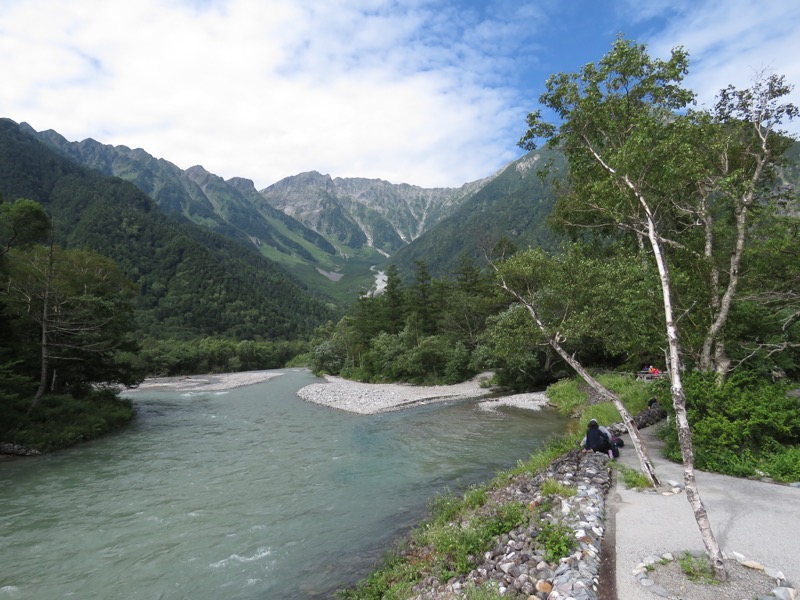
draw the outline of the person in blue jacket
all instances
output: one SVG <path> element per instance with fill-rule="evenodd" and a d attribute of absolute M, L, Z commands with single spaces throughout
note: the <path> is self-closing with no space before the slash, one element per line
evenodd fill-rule
<path fill-rule="evenodd" d="M 590 451 L 607 453 L 609 458 L 613 458 L 612 446 L 609 433 L 600 427 L 596 419 L 591 419 L 588 424 L 584 447 L 584 451 L 588 452 Z"/>

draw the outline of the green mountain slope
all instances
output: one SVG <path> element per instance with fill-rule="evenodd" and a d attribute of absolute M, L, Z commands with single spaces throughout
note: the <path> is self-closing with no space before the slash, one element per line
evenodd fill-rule
<path fill-rule="evenodd" d="M 330 269 L 335 249 L 325 238 L 269 204 L 257 192 L 252 181 L 242 178 L 223 179 L 198 166 L 183 170 L 167 160 L 155 158 L 142 149 L 105 145 L 91 139 L 71 143 L 55 131 L 37 132 L 23 123 L 22 128 L 70 159 L 109 176 L 116 176 L 131 182 L 155 201 L 165 211 L 182 215 L 186 220 L 245 243 L 252 244 L 265 256 L 290 268 L 299 262 L 314 264 Z"/>
<path fill-rule="evenodd" d="M 20 127 L 66 157 L 109 176 L 116 176 L 131 182 L 151 198 L 163 209 L 188 221 L 255 247 L 264 256 L 281 264 L 286 270 L 312 288 L 347 304 L 374 284 L 373 268 L 449 214 L 488 180 L 470 183 L 457 188 L 428 189 L 406 184 L 392 184 L 382 180 L 358 178 L 334 178 L 314 172 L 288 177 L 258 193 L 251 180 L 240 178 L 223 179 L 198 166 L 183 170 L 167 160 L 157 159 L 143 150 L 102 144 L 91 139 L 71 143 L 55 131 L 37 132 L 24 123 Z"/>
<path fill-rule="evenodd" d="M 510 164 L 485 185 L 468 198 L 449 216 L 443 219 L 413 242 L 399 251 L 392 259 L 402 273 L 412 273 L 414 261 L 423 260 L 433 276 L 441 276 L 454 272 L 463 254 L 479 262 L 483 260 L 484 249 L 489 249 L 504 236 L 520 248 L 531 246 L 550 247 L 555 241 L 555 235 L 548 229 L 546 221 L 554 203 L 553 177 L 560 177 L 565 165 L 563 157 L 548 150 L 540 150 L 529 154 Z M 553 174 L 544 179 L 538 174 L 542 167 L 551 162 Z"/>
<path fill-rule="evenodd" d="M 85 247 L 112 257 L 140 290 L 137 307 L 137 320 L 142 331 L 159 336 L 190 337 L 212 335 L 257 339 L 290 339 L 304 335 L 331 315 L 330 309 L 275 263 L 260 255 L 253 244 L 246 245 L 204 227 L 171 218 L 137 187 L 116 177 L 107 177 L 67 159 L 33 137 L 28 130 L 7 119 L 0 121 L 0 192 L 8 200 L 24 197 L 43 203 L 53 219 L 57 242 L 68 247 Z"/>

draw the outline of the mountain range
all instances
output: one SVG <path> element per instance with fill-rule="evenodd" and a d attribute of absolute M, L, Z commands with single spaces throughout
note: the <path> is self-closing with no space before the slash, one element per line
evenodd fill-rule
<path fill-rule="evenodd" d="M 543 223 L 552 203 L 552 189 L 536 175 L 533 167 L 544 153 L 527 155 L 489 177 L 454 188 L 429 188 L 365 178 L 339 178 L 313 171 L 290 176 L 258 191 L 251 180 L 237 177 L 226 180 L 196 165 L 184 171 L 165 159 L 155 158 L 142 149 L 106 145 L 91 139 L 72 143 L 53 130 L 37 132 L 23 122 L 19 128 L 71 160 L 102 173 L 131 182 L 171 215 L 255 247 L 265 257 L 273 260 L 306 285 L 341 302 L 351 300 L 373 287 L 375 271 L 394 261 L 407 274 L 415 260 L 425 260 L 434 276 L 448 273 L 462 254 L 478 258 L 486 241 L 508 235 L 524 244 L 542 244 L 551 238 Z"/>
<path fill-rule="evenodd" d="M 489 177 L 454 188 L 427 188 L 375 179 L 333 177 L 313 171 L 289 176 L 259 191 L 249 179 L 234 177 L 226 180 L 197 165 L 185 170 L 142 149 L 108 145 L 89 139 L 72 143 L 54 130 L 38 132 L 26 124 L 0 118 L 0 193 L 7 201 L 22 197 L 42 202 L 54 221 L 56 242 L 68 247 L 86 247 L 112 257 L 140 290 L 136 316 L 142 330 L 152 335 L 189 338 L 203 334 L 268 339 L 287 339 L 304 335 L 375 286 L 377 272 L 394 263 L 406 278 L 412 277 L 415 261 L 424 261 L 433 277 L 453 272 L 464 255 L 479 261 L 486 248 L 504 236 L 520 245 L 546 245 L 553 240 L 544 223 L 554 198 L 549 179 L 538 176 L 537 164 L 558 159 L 545 151 L 529 154 Z"/>
<path fill-rule="evenodd" d="M 25 198 L 37 201 L 47 210 L 53 223 L 53 241 L 67 248 L 85 248 L 112 258 L 139 290 L 135 308 L 138 329 L 147 335 L 188 339 L 205 336 L 215 336 L 262 340 L 296 339 L 308 334 L 318 325 L 335 316 L 337 307 L 290 275 L 277 263 L 264 257 L 252 243 L 243 242 L 194 223 L 182 215 L 160 209 L 157 203 L 133 184 L 118 177 L 108 177 L 66 157 L 11 120 L 0 118 L 0 195 L 7 201 Z"/>

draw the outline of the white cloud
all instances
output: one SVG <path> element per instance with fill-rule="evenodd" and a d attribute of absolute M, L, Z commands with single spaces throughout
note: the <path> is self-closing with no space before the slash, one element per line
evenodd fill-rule
<path fill-rule="evenodd" d="M 800 24 L 800 4 L 793 0 L 764 2 L 756 0 L 705 1 L 674 5 L 660 4 L 662 11 L 660 16 L 667 19 L 667 26 L 650 35 L 648 41 L 650 50 L 657 55 L 665 57 L 674 46 L 683 46 L 690 54 L 690 72 L 685 85 L 698 93 L 698 99 L 701 104 L 712 105 L 715 95 L 723 88 L 732 85 L 738 88 L 749 88 L 760 73 L 785 75 L 788 83 L 800 86 L 800 36 L 797 31 Z M 800 87 L 795 89 L 788 101 L 800 106 Z M 645 17 L 655 16 L 654 4 L 644 3 Z M 800 132 L 800 122 L 786 123 L 786 130 L 796 133 Z"/>
<path fill-rule="evenodd" d="M 578 57 L 600 38 L 607 48 L 608 6 L 591 4 L 568 11 L 556 0 L 324 0 L 138 0 L 134 2 L 39 0 L 0 0 L 0 62 L 8 85 L 0 87 L 1 116 L 28 122 L 36 129 L 54 129 L 72 141 L 92 137 L 103 143 L 140 147 L 185 169 L 197 163 L 224 177 L 249 176 L 260 188 L 286 176 L 313 169 L 336 176 L 374 177 L 426 186 L 457 185 L 488 175 L 520 154 L 515 142 L 523 133 L 526 112 L 535 108 L 534 92 L 567 53 Z M 676 0 L 670 3 L 631 0 L 614 20 L 635 30 L 655 54 L 664 55 L 675 45 L 683 45 L 691 52 L 692 68 L 688 84 L 709 101 L 718 89 L 730 83 L 747 86 L 755 70 L 766 67 L 800 83 L 800 38 L 792 31 L 800 16 L 800 3 L 782 2 Z M 572 21 L 582 23 L 575 31 L 594 32 L 595 38 L 572 37 Z"/>
<path fill-rule="evenodd" d="M 375 0 L 321 2 L 229 0 L 199 4 L 160 0 L 139 0 L 132 2 L 28 0 L 0 6 L 0 64 L 9 65 L 14 88 L 0 91 L 5 116 L 30 123 L 36 129 L 54 128 L 70 140 L 93 137 L 100 142 L 140 147 L 185 169 L 197 163 L 222 176 L 246 176 L 261 186 L 311 168 L 337 176 L 375 177 L 424 185 L 456 185 L 487 175 L 515 155 L 505 131 L 521 122 L 508 109 L 513 91 L 481 85 L 483 74 L 497 65 L 487 64 L 481 46 L 465 44 L 459 25 L 426 5 Z"/>

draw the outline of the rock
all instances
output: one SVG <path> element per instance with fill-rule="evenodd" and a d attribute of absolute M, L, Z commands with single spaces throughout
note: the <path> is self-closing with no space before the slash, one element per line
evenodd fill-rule
<path fill-rule="evenodd" d="M 772 590 L 773 595 L 780 600 L 797 600 L 798 596 L 798 591 L 793 588 L 785 587 L 779 587 Z"/>
<path fill-rule="evenodd" d="M 779 580 L 785 580 L 785 576 L 782 571 L 768 566 L 764 568 L 765 573 L 770 577 Z"/>

